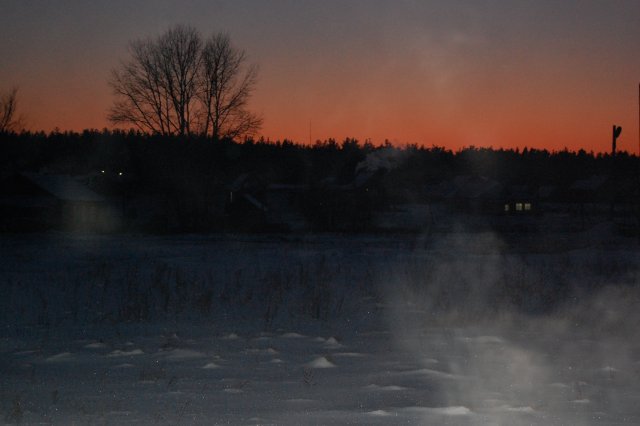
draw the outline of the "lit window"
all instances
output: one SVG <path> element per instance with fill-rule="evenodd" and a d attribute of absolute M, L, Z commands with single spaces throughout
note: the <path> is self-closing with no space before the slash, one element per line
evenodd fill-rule
<path fill-rule="evenodd" d="M 505 212 L 509 212 L 510 210 L 510 206 L 509 204 L 505 204 L 504 206 L 504 210 Z"/>
<path fill-rule="evenodd" d="M 532 206 L 531 203 L 525 203 L 524 206 L 524 210 L 527 211 L 531 211 Z"/>
<path fill-rule="evenodd" d="M 516 209 L 516 211 L 522 211 L 523 209 L 523 203 L 516 203 L 515 207 Z"/>
<path fill-rule="evenodd" d="M 124 174 L 121 172 L 120 171 L 118 175 L 121 176 Z"/>

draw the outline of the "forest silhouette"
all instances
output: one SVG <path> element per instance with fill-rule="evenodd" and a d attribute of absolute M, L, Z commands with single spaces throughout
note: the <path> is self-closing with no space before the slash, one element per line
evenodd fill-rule
<path fill-rule="evenodd" d="M 455 152 L 442 147 L 395 146 L 388 142 L 378 145 L 349 138 L 340 142 L 331 139 L 307 145 L 292 142 L 247 139 L 241 142 L 226 139 L 215 142 L 205 136 L 161 136 L 132 131 L 106 130 L 77 132 L 27 132 L 2 134 L 0 148 L 3 180 L 19 174 L 65 175 L 84 179 L 94 190 L 127 203 L 147 195 L 161 196 L 164 204 L 180 210 L 174 231 L 214 231 L 228 228 L 248 230 L 267 229 L 243 208 L 236 206 L 230 210 L 229 197 L 233 191 L 245 193 L 255 210 L 268 211 L 265 192 L 275 190 L 295 198 L 295 207 L 309 220 L 311 230 L 369 230 L 373 212 L 393 209 L 406 204 L 431 203 L 444 196 L 433 194 L 433 189 L 463 177 L 495 182 L 506 188 L 520 188 L 536 199 L 543 188 L 554 188 L 554 195 L 546 201 L 570 203 L 620 203 L 635 211 L 639 158 L 623 151 L 615 154 L 529 149 L 500 149 L 469 147 Z M 577 191 L 576 182 L 607 176 L 609 184 L 597 191 Z"/>
<path fill-rule="evenodd" d="M 542 185 L 564 185 L 592 175 L 615 173 L 627 177 L 636 176 L 638 172 L 638 157 L 623 150 L 614 154 L 567 150 L 556 151 L 528 148 L 499 149 L 471 146 L 455 151 L 434 145 L 430 147 L 413 144 L 398 147 L 388 141 L 378 145 L 349 138 L 339 142 L 334 139 L 318 140 L 313 144 L 301 144 L 289 140 L 275 141 L 248 138 L 241 142 L 227 139 L 216 142 L 205 136 L 167 136 L 148 134 L 136 131 L 105 130 L 66 131 L 5 133 L 1 135 L 2 169 L 4 174 L 23 171 L 61 173 L 74 175 L 91 173 L 106 169 L 124 171 L 138 178 L 153 181 L 190 176 L 197 181 L 228 179 L 238 174 L 248 172 L 265 174 L 271 181 L 283 183 L 316 184 L 327 178 L 346 183 L 353 179 L 357 171 L 355 167 L 373 153 L 386 150 L 388 156 L 396 158 L 392 170 L 384 170 L 394 175 L 397 184 L 409 189 L 414 189 L 425 183 L 436 182 L 462 174 L 481 175 L 507 183 Z"/>
<path fill-rule="evenodd" d="M 134 40 L 129 45 L 128 57 L 112 70 L 109 82 L 115 98 L 107 117 L 115 126 L 130 126 L 132 130 L 86 130 L 82 132 L 17 132 L 21 120 L 16 118 L 17 88 L 2 97 L 0 132 L 0 188 L 5 199 L 2 209 L 6 229 L 15 231 L 16 216 L 54 215 L 67 224 L 81 216 L 90 229 L 97 224 L 86 217 L 113 217 L 116 210 L 119 225 L 107 226 L 102 219 L 99 229 L 148 229 L 158 231 L 273 230 L 366 231 L 379 229 L 376 216 L 394 216 L 395 228 L 403 226 L 400 212 L 414 211 L 421 205 L 418 224 L 404 226 L 418 231 L 435 223 L 434 212 L 441 207 L 457 214 L 494 217 L 524 213 L 543 217 L 546 209 L 573 215 L 584 224 L 586 216 L 601 217 L 607 206 L 611 220 L 622 205 L 622 217 L 640 219 L 637 191 L 640 179 L 638 157 L 616 150 L 616 140 L 622 130 L 614 125 L 612 153 L 535 149 L 497 149 L 472 146 L 455 151 L 437 146 L 380 144 L 349 138 L 340 141 L 329 139 L 303 145 L 289 140 L 254 139 L 264 119 L 247 108 L 257 81 L 257 65 L 248 63 L 245 52 L 233 46 L 228 35 L 216 32 L 205 39 L 194 27 L 177 25 L 154 38 Z M 51 212 L 37 213 L 37 205 L 55 205 Z M 52 185 L 78 188 L 74 192 L 52 189 Z M 537 229 L 545 222 L 541 220 L 526 229 Z M 75 181 L 62 185 L 66 175 Z M 101 212 L 110 206 L 111 214 Z M 31 222 L 43 222 L 35 216 Z"/>

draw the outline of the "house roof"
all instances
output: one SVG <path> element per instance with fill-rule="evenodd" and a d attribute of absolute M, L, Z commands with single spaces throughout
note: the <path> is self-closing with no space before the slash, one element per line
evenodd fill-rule
<path fill-rule="evenodd" d="M 539 187 L 537 192 L 537 196 L 544 199 L 550 198 L 558 192 L 558 188 L 554 185 L 545 185 L 540 187 Z"/>
<path fill-rule="evenodd" d="M 589 178 L 575 181 L 571 186 L 570 189 L 574 190 L 587 191 L 596 191 L 602 188 L 607 181 L 609 177 L 602 175 L 594 175 Z"/>
<path fill-rule="evenodd" d="M 270 184 L 267 186 L 267 190 L 272 191 L 279 192 L 277 191 L 286 192 L 303 192 L 309 190 L 309 185 L 301 184 L 279 184 Z"/>
<path fill-rule="evenodd" d="M 64 201 L 102 202 L 106 200 L 103 197 L 94 192 L 85 185 L 69 175 L 49 175 L 30 173 L 23 173 L 21 175 L 42 189 L 57 198 Z"/>
<path fill-rule="evenodd" d="M 526 185 L 509 185 L 504 188 L 503 192 L 503 196 L 509 198 L 514 199 L 518 199 L 523 200 L 535 198 L 537 193 L 530 187 Z"/>
<path fill-rule="evenodd" d="M 255 173 L 242 173 L 235 178 L 231 183 L 227 185 L 227 190 L 234 192 L 246 190 L 262 190 L 266 187 L 267 183 L 265 179 L 261 176 Z"/>
<path fill-rule="evenodd" d="M 502 185 L 498 182 L 489 178 L 481 176 L 456 176 L 453 180 L 454 192 L 451 196 L 463 198 L 482 198 L 495 197 L 499 195 L 503 189 Z"/>

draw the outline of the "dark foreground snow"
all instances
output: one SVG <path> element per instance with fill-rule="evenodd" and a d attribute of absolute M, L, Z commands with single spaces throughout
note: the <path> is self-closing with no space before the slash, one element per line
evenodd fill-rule
<path fill-rule="evenodd" d="M 579 234 L 517 244 L 495 236 L 461 233 L 436 239 L 400 237 L 317 237 L 313 238 L 251 237 L 71 237 L 63 235 L 4 237 L 1 241 L 0 421 L 9 424 L 139 424 L 326 425 L 330 424 L 505 425 L 599 425 L 640 424 L 640 353 L 637 275 L 638 252 L 635 243 L 610 235 Z"/>

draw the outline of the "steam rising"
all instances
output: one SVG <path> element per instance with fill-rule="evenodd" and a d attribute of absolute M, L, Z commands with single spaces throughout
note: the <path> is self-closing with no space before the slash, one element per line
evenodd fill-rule
<path fill-rule="evenodd" d="M 601 249 L 585 248 L 559 254 L 518 254 L 526 243 L 507 244 L 495 235 L 460 233 L 442 239 L 425 252 L 417 252 L 411 262 L 401 263 L 382 286 L 390 313 L 388 317 L 398 344 L 422 363 L 438 386 L 438 400 L 441 407 L 466 407 L 469 411 L 464 420 L 453 424 L 529 425 L 534 424 L 604 424 L 634 417 L 636 408 L 630 390 L 636 388 L 638 369 L 637 350 L 639 316 L 637 306 L 640 294 L 635 286 L 635 273 L 628 269 L 637 257 L 633 252 L 610 252 Z M 425 420 L 434 418 L 430 412 Z"/>
<path fill-rule="evenodd" d="M 392 147 L 386 147 L 374 151 L 367 154 L 366 158 L 356 165 L 356 174 L 365 173 L 369 172 L 370 173 L 376 172 L 381 170 L 390 171 L 400 166 L 406 159 L 408 155 L 406 151 L 397 149 Z"/>

